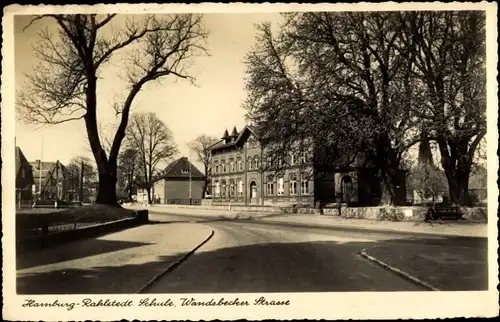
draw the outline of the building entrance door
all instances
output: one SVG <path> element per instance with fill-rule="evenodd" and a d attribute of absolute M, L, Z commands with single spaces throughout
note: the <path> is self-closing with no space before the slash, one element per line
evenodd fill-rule
<path fill-rule="evenodd" d="M 250 195 L 251 203 L 255 203 L 257 198 L 257 186 L 255 182 L 253 180 L 250 185 Z"/>

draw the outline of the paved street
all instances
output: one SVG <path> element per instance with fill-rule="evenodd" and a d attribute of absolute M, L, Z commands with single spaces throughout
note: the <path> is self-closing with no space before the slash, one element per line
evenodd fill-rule
<path fill-rule="evenodd" d="M 405 250 L 412 245 L 428 245 L 431 249 L 427 257 L 432 257 L 432 253 L 440 255 L 443 249 L 460 254 L 465 250 L 474 252 L 473 275 L 460 276 L 460 267 L 455 278 L 453 274 L 459 264 L 467 267 L 467 260 L 463 258 L 461 263 L 445 263 L 448 274 L 445 278 L 448 284 L 439 283 L 434 276 L 425 276 L 425 271 L 433 273 L 437 270 L 422 266 L 419 278 L 436 282 L 445 289 L 462 290 L 487 288 L 486 241 L 457 237 L 437 237 L 379 232 L 352 232 L 323 228 L 293 227 L 254 220 L 213 220 L 207 224 L 215 230 L 215 236 L 185 262 L 155 283 L 148 291 L 152 293 L 210 292 L 273 292 L 364 291 L 420 291 L 424 288 L 399 276 L 360 256 L 359 252 L 364 249 L 377 249 L 383 246 L 385 250 Z M 196 216 L 151 213 L 151 219 L 165 221 L 200 220 Z M 469 283 L 461 284 L 461 278 L 467 279 Z M 434 263 L 442 270 L 441 263 Z M 450 283 L 454 278 L 456 283 Z"/>
<path fill-rule="evenodd" d="M 291 292 L 397 291 L 422 291 L 427 289 L 359 255 L 362 250 L 384 262 L 442 290 L 479 290 L 487 288 L 486 239 L 415 234 L 395 231 L 353 230 L 331 227 L 309 226 L 302 221 L 293 225 L 278 220 L 266 221 L 266 217 L 238 217 L 159 213 L 150 208 L 150 224 L 96 238 L 81 240 L 21 256 L 17 260 L 17 289 L 20 294 L 138 293 L 158 293 Z M 162 276 L 164 271 L 210 237 L 213 231 L 213 236 L 185 260 Z M 146 288 L 146 284 L 159 274 L 161 276 Z"/>

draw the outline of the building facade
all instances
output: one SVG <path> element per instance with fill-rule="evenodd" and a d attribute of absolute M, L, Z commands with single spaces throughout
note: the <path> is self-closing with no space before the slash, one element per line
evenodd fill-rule
<path fill-rule="evenodd" d="M 211 147 L 211 163 L 212 175 L 211 179 L 213 203 L 228 204 L 274 206 L 307 205 L 316 206 L 335 202 L 364 205 L 376 205 L 380 203 L 382 192 L 376 169 L 348 165 L 338 169 L 332 166 L 319 166 L 317 161 L 322 159 L 317 155 L 321 152 L 315 149 L 313 142 L 306 139 L 292 147 L 286 160 L 282 160 L 272 155 L 261 137 L 252 127 L 246 126 L 239 133 L 235 127 L 230 135 L 226 129 L 222 139 Z"/>
<path fill-rule="evenodd" d="M 221 140 L 212 146 L 211 150 L 212 186 L 212 198 L 214 203 L 227 203 L 247 205 L 305 204 L 314 204 L 315 184 L 313 168 L 310 162 L 312 149 L 291 154 L 286 167 L 280 167 L 280 172 L 268 170 L 273 167 L 275 162 L 281 163 L 281 161 L 269 156 L 259 137 L 253 128 L 246 126 L 240 133 L 234 128 L 230 136 L 226 130 Z"/>
<path fill-rule="evenodd" d="M 154 181 L 152 194 L 154 203 L 167 204 L 201 204 L 201 200 L 203 196 L 204 174 L 200 171 L 189 161 L 187 157 L 181 157 L 168 165 L 160 176 Z"/>
<path fill-rule="evenodd" d="M 54 162 L 42 162 L 39 160 L 30 163 L 32 171 L 34 182 L 32 186 L 32 191 L 34 198 L 42 200 L 64 200 L 69 201 L 71 192 L 70 190 L 72 177 L 70 173 L 65 166 L 58 161 Z"/>
<path fill-rule="evenodd" d="M 30 165 L 23 153 L 19 147 L 15 147 L 15 156 L 16 178 L 16 204 L 22 204 L 31 202 L 33 198 L 32 193 L 32 186 L 34 182 L 32 170 Z"/>

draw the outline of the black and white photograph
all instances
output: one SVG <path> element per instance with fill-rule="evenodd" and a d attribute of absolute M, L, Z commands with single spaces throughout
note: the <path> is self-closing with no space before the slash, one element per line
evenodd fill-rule
<path fill-rule="evenodd" d="M 434 4 L 320 5 L 208 4 L 198 5 L 9 6 L 4 10 L 2 64 L 2 141 L 3 313 L 8 320 L 145 319 L 262 319 L 319 318 L 334 319 L 498 317 L 497 211 L 498 203 L 497 7 L 494 3 Z"/>

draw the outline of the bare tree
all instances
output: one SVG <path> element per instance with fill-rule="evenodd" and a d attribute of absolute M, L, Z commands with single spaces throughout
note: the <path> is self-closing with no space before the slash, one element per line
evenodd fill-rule
<path fill-rule="evenodd" d="M 118 161 L 118 187 L 120 191 L 126 191 L 129 200 L 132 200 L 133 189 L 135 182 L 135 178 L 140 172 L 141 166 L 139 162 L 139 152 L 136 148 L 132 147 L 125 146 L 122 152 L 120 153 Z"/>
<path fill-rule="evenodd" d="M 97 172 L 95 166 L 95 162 L 89 158 L 85 156 L 77 156 L 72 158 L 67 167 L 67 169 L 71 176 L 70 180 L 71 188 L 74 192 L 78 192 L 81 198 L 84 197 L 80 194 L 83 192 L 84 186 L 94 182 L 97 178 Z"/>
<path fill-rule="evenodd" d="M 207 192 L 208 184 L 211 179 L 211 152 L 210 148 L 219 140 L 213 136 L 203 135 L 199 135 L 196 139 L 189 143 L 189 147 L 196 155 L 197 161 L 203 164 L 205 176 L 205 179 L 203 189 L 203 197 L 204 199 Z"/>
<path fill-rule="evenodd" d="M 194 14 L 177 14 L 157 16 L 146 16 L 130 18 L 119 28 L 111 22 L 118 16 L 114 14 L 104 15 L 61 15 L 47 14 L 35 17 L 28 27 L 40 19 L 53 19 L 57 24 L 58 30 L 54 35 L 45 29 L 39 33 L 40 39 L 35 48 L 38 58 L 38 63 L 28 75 L 28 81 L 25 88 L 19 93 L 17 105 L 21 116 L 27 122 L 33 123 L 56 124 L 73 120 L 84 119 L 91 149 L 96 161 L 99 179 L 97 203 L 116 205 L 117 158 L 127 129 L 130 110 L 136 96 L 146 84 L 168 76 L 184 79 L 194 82 L 194 78 L 188 74 L 187 69 L 195 56 L 208 54 L 203 45 L 207 35 L 202 26 L 202 17 Z M 121 118 L 111 145 L 110 152 L 106 154 L 99 134 L 97 112 L 97 99 L 96 94 L 99 72 L 118 52 L 126 56 L 124 63 L 127 71 L 128 93 L 124 101 L 114 106 L 116 114 Z"/>
<path fill-rule="evenodd" d="M 151 203 L 151 188 L 153 187 L 154 179 L 162 172 L 159 166 L 163 164 L 173 157 L 178 151 L 177 146 L 173 139 L 172 133 L 165 124 L 153 113 L 140 113 L 132 115 L 129 126 L 127 130 L 127 139 L 131 147 L 137 150 L 139 161 L 142 167 L 141 178 L 146 187 L 148 195 L 148 202 Z"/>
<path fill-rule="evenodd" d="M 461 204 L 467 204 L 469 179 L 476 152 L 486 133 L 486 73 L 485 66 L 486 54 L 485 13 L 478 11 L 410 12 L 402 15 L 404 26 L 403 40 L 406 46 L 411 49 L 414 60 L 413 78 L 420 82 L 419 88 L 425 89 L 419 111 L 419 117 L 429 133 L 429 138 L 437 142 L 441 156 L 441 164 L 445 172 L 448 183 L 451 202 Z"/>

